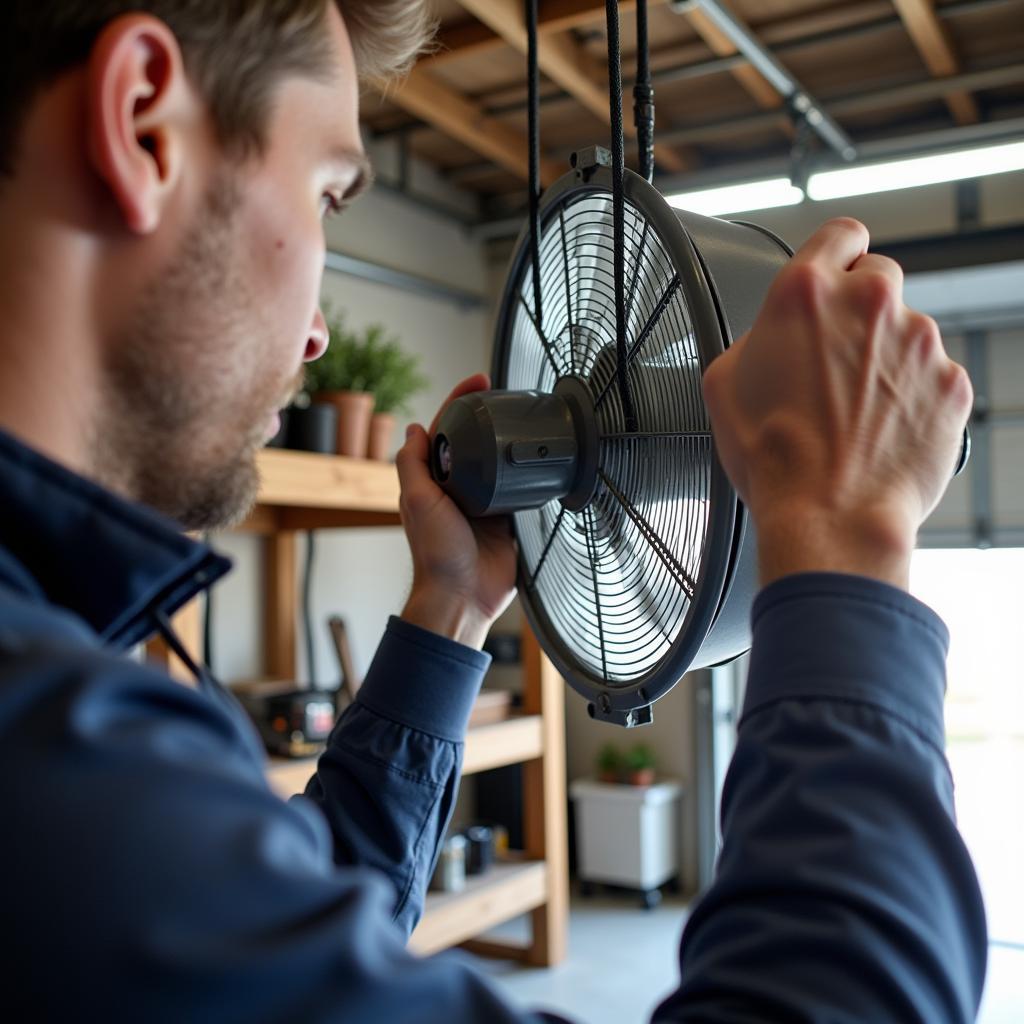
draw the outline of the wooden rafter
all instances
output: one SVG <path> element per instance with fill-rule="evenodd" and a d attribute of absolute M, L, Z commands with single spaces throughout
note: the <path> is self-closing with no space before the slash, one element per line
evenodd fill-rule
<path fill-rule="evenodd" d="M 525 180 L 528 176 L 528 152 L 522 135 L 495 118 L 486 115 L 478 105 L 441 82 L 425 69 L 415 68 L 398 88 L 388 92 L 388 99 L 412 114 Z M 562 165 L 557 161 L 541 159 L 541 181 L 547 187 L 562 174 Z"/>
<path fill-rule="evenodd" d="M 443 63 L 454 57 L 460 59 L 482 52 L 489 52 L 504 44 L 498 35 L 478 20 L 470 18 L 441 29 L 436 37 L 434 50 L 419 62 L 425 67 Z"/>
<path fill-rule="evenodd" d="M 490 50 L 504 45 L 506 41 L 501 34 L 477 20 L 471 19 L 451 26 L 441 31 L 438 38 L 438 49 L 429 60 L 440 62 Z M 603 0 L 542 0 L 539 6 L 538 27 L 541 34 L 563 32 L 604 20 L 606 9 Z M 620 15 L 625 15 L 635 10 L 637 0 L 619 0 Z M 668 0 L 653 0 L 651 6 L 663 5 Z"/>
<path fill-rule="evenodd" d="M 932 75 L 939 79 L 959 73 L 960 65 L 949 32 L 936 13 L 933 0 L 892 0 L 914 44 Z M 981 118 L 975 98 L 969 92 L 953 90 L 944 99 L 958 124 L 975 123 Z"/>
<path fill-rule="evenodd" d="M 611 121 L 607 89 L 597 78 L 599 71 L 597 61 L 567 33 L 547 32 L 539 35 L 538 60 L 540 70 L 604 123 Z M 519 0 L 459 0 L 465 8 L 521 54 L 526 54 L 528 45 L 523 5 Z M 694 162 L 663 146 L 655 146 L 656 161 L 669 172 L 678 173 L 692 167 Z M 636 135 L 629 119 L 625 118 L 627 134 Z"/>

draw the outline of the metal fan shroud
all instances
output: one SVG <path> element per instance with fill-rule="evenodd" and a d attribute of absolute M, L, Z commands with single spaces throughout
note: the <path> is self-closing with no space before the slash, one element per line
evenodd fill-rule
<path fill-rule="evenodd" d="M 514 254 L 496 327 L 493 381 L 495 389 L 544 394 L 582 385 L 593 401 L 599 439 L 596 490 L 582 509 L 557 500 L 513 515 L 520 554 L 520 594 L 527 615 L 545 651 L 568 682 L 589 701 L 593 716 L 631 726 L 651 720 L 650 706 L 689 670 L 732 659 L 749 648 L 749 613 L 756 580 L 756 545 L 744 511 L 716 458 L 701 389 L 702 370 L 751 325 L 771 282 L 792 252 L 768 231 L 676 211 L 642 178 L 627 171 L 625 251 L 629 373 L 639 421 L 639 432 L 627 434 L 616 382 L 612 182 L 603 151 L 595 149 L 576 155 L 573 171 L 547 190 L 541 208 L 542 324 L 532 310 L 533 272 L 528 232 L 523 231 Z"/>

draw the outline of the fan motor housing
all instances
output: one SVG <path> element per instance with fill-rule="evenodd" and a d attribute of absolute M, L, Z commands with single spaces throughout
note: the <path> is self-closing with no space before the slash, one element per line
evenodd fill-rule
<path fill-rule="evenodd" d="M 468 395 L 450 405 L 441 418 L 432 443 L 432 468 L 435 478 L 457 497 L 460 507 L 471 517 L 511 514 L 540 507 L 555 499 L 574 511 L 587 507 L 598 485 L 598 436 L 592 393 L 585 382 L 576 377 L 562 377 L 551 394 L 539 391 L 498 391 Z"/>

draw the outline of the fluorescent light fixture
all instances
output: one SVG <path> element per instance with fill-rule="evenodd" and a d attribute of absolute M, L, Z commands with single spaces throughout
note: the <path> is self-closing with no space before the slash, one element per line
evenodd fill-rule
<path fill-rule="evenodd" d="M 780 178 L 771 179 L 677 194 L 666 197 L 669 204 L 677 208 L 709 216 L 755 210 L 763 210 L 799 204 L 804 198 L 803 192 L 792 185 L 789 178 Z"/>
<path fill-rule="evenodd" d="M 816 173 L 809 178 L 807 193 L 812 200 L 826 200 L 878 193 L 1020 170 L 1024 169 L 1024 141 L 999 145 Z"/>

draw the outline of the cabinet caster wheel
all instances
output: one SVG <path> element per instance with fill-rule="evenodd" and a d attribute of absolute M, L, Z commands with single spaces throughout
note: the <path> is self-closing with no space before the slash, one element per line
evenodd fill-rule
<path fill-rule="evenodd" d="M 580 892 L 582 897 L 589 898 L 595 895 L 596 889 L 594 883 L 589 881 L 581 881 L 580 886 Z"/>
<path fill-rule="evenodd" d="M 662 895 L 659 889 L 645 890 L 642 895 L 642 907 L 647 910 L 653 910 L 661 903 Z"/>

